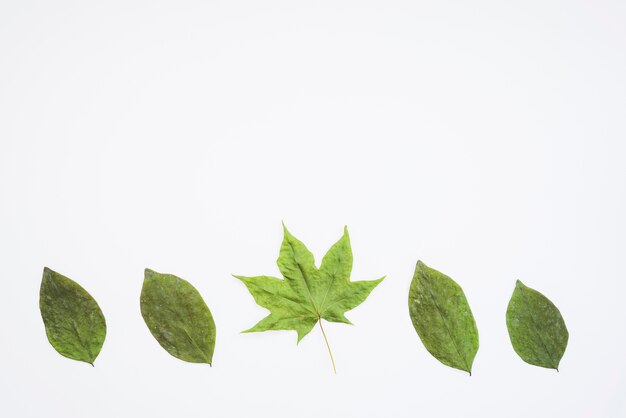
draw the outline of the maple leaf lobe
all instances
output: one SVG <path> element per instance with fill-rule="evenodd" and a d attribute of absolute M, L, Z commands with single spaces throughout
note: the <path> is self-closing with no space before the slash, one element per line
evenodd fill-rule
<path fill-rule="evenodd" d="M 269 310 L 271 313 L 245 332 L 260 332 L 268 330 L 295 330 L 298 335 L 298 342 L 311 331 L 321 318 L 330 322 L 351 323 L 345 316 L 346 312 L 361 304 L 384 278 L 370 281 L 349 281 L 352 268 L 352 255 L 348 231 L 346 226 L 342 236 L 329 250 L 323 258 L 320 268 L 316 267 L 314 257 L 304 244 L 291 234 L 283 223 L 284 235 L 277 261 L 279 269 L 284 279 L 267 276 L 246 277 L 242 276 L 234 276 L 243 282 L 251 293 L 257 304 Z"/>

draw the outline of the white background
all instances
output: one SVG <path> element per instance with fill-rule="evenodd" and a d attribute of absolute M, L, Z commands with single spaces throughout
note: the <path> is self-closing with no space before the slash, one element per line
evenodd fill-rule
<path fill-rule="evenodd" d="M 1 1 L 0 13 L 0 415 L 4 417 L 421 417 L 621 417 L 626 415 L 626 326 L 624 258 L 626 249 L 626 4 L 622 1 L 194 1 Z M 355 258 L 353 280 L 388 277 L 363 304 L 347 315 L 356 325 L 327 324 L 339 374 L 334 375 L 318 328 L 297 345 L 295 331 L 239 334 L 267 314 L 232 275 L 279 274 L 275 262 L 282 237 L 281 220 L 320 258 L 348 224 Z M 441 365 L 425 351 L 408 318 L 407 292 L 417 258 L 453 277 L 464 288 L 477 321 L 481 341 L 472 376 Z M 144 266 L 183 277 L 199 288 L 217 320 L 218 336 L 213 367 L 184 363 L 163 352 L 143 323 L 138 306 Z M 96 298 L 107 317 L 108 336 L 95 368 L 60 357 L 47 342 L 38 307 L 38 291 L 44 264 L 76 280 Z M 560 309 L 570 330 L 570 342 L 558 373 L 525 364 L 512 350 L 505 327 L 505 309 L 517 278 L 546 294 Z"/>

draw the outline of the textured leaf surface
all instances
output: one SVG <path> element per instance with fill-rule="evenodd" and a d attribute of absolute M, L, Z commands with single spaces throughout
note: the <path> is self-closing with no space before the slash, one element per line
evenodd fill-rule
<path fill-rule="evenodd" d="M 206 363 L 211 364 L 215 345 L 216 331 L 214 320 L 208 307 L 199 293 L 189 282 L 170 274 L 161 274 L 146 268 L 141 297 L 141 312 L 147 326 L 152 334 L 162 347 L 173 356 L 185 361 L 195 363 Z"/>
<path fill-rule="evenodd" d="M 62 355 L 71 359 L 93 364 L 101 349 L 106 336 L 106 323 L 102 312 L 94 298 L 78 284 L 70 279 L 46 267 L 43 273 L 40 291 L 40 309 L 49 343 Z"/>
<path fill-rule="evenodd" d="M 558 308 L 547 298 L 539 292 L 526 286 L 518 280 L 507 309 L 506 318 L 507 326 L 511 342 L 516 353 L 527 363 L 538 366 L 558 370 L 558 366 L 567 346 L 569 334 L 564 321 Z"/>
<path fill-rule="evenodd" d="M 409 292 L 409 310 L 411 319 L 417 333 L 427 349 L 434 357 L 444 364 L 471 373 L 472 365 L 479 346 L 478 333 L 475 321 L 463 290 L 454 280 L 438 271 L 428 267 L 418 260 Z"/>
<path fill-rule="evenodd" d="M 257 303 L 272 312 L 246 332 L 258 332 L 270 330 L 296 330 L 299 341 L 308 334 L 321 318 L 331 322 L 351 323 L 343 314 L 362 303 L 383 278 L 371 281 L 349 281 L 353 262 L 348 230 L 344 227 L 344 234 L 330 249 L 323 259 L 319 270 L 315 265 L 314 257 L 304 244 L 293 236 L 284 227 L 284 237 L 277 262 L 284 279 L 266 276 L 247 277 L 235 276 L 244 283 Z"/>

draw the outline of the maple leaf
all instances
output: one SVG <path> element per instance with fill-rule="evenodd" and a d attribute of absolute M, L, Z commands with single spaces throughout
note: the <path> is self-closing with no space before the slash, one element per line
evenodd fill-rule
<path fill-rule="evenodd" d="M 353 259 L 347 227 L 345 227 L 343 235 L 329 250 L 324 257 L 318 270 L 315 264 L 314 257 L 304 244 L 292 235 L 283 224 L 284 236 L 277 263 L 285 280 L 268 276 L 245 277 L 241 276 L 234 276 L 245 284 L 258 305 L 268 309 L 271 313 L 245 332 L 260 332 L 270 330 L 296 330 L 298 337 L 298 342 L 312 330 L 315 325 L 319 323 L 335 370 L 334 360 L 323 328 L 321 319 L 331 322 L 352 324 L 345 316 L 346 312 L 361 304 L 384 278 L 370 281 L 350 281 Z"/>

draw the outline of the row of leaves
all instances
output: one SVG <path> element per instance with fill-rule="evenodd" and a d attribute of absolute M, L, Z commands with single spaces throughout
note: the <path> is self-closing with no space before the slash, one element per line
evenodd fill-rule
<path fill-rule="evenodd" d="M 299 341 L 318 324 L 326 342 L 334 370 L 335 364 L 321 320 L 351 324 L 344 313 L 361 304 L 383 279 L 354 282 L 350 280 L 353 259 L 348 232 L 345 228 L 343 235 L 329 250 L 317 269 L 312 253 L 284 227 L 284 237 L 277 262 L 284 279 L 266 276 L 247 277 L 236 276 L 247 288 L 257 303 L 271 313 L 245 332 L 258 332 L 270 330 L 296 330 Z M 409 313 L 416 331 L 428 351 L 443 364 L 471 373 L 472 365 L 479 346 L 478 330 L 470 307 L 462 288 L 452 279 L 418 260 L 409 292 Z M 161 346 L 173 356 L 188 362 L 211 364 L 216 340 L 216 326 L 210 311 L 200 294 L 189 282 L 170 274 L 161 274 L 146 268 L 140 301 L 141 313 L 149 330 Z M 45 267 L 40 292 L 40 308 L 49 343 L 63 356 L 93 364 L 101 349 L 106 335 L 105 318 L 95 299 L 76 282 Z M 568 332 L 561 314 L 554 304 L 540 293 L 518 281 L 506 311 L 506 322 L 511 342 L 516 353 L 527 363 L 557 370 L 568 343 Z"/>

